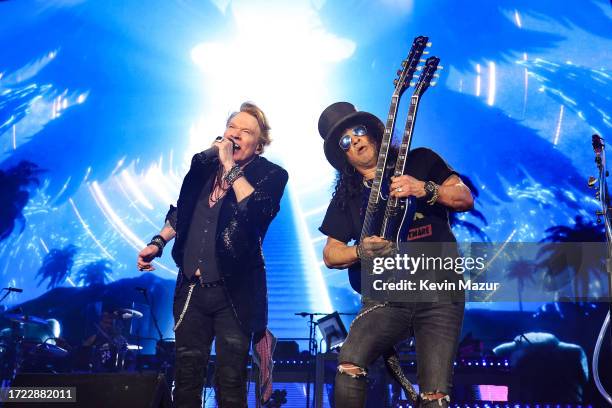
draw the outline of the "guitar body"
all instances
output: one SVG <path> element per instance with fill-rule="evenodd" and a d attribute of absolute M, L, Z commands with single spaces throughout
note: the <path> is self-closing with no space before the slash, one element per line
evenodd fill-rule
<path fill-rule="evenodd" d="M 383 236 L 390 241 L 395 242 L 398 244 L 407 240 L 408 234 L 410 228 L 416 212 L 416 197 L 408 197 L 408 198 L 400 200 L 399 205 L 395 208 L 391 209 L 386 216 L 389 218 Z"/>

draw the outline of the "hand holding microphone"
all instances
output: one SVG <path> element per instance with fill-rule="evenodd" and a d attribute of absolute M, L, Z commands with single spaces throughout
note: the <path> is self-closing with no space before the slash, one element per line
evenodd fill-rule
<path fill-rule="evenodd" d="M 218 154 L 219 160 L 226 172 L 235 164 L 233 156 L 235 150 L 239 149 L 239 147 L 233 140 L 228 138 L 222 137 L 221 139 L 217 138 L 214 143 L 218 148 Z"/>
<path fill-rule="evenodd" d="M 218 136 L 215 140 L 210 148 L 199 153 L 200 159 L 202 161 L 210 160 L 215 157 L 219 157 L 219 151 L 220 147 L 224 145 L 226 141 L 231 142 L 232 146 L 232 152 L 241 148 L 232 140 L 225 138 L 222 136 Z"/>

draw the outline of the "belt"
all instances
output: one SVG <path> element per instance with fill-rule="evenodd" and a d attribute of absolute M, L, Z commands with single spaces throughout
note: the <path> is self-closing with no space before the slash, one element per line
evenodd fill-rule
<path fill-rule="evenodd" d="M 204 288 L 211 288 L 220 287 L 224 286 L 224 280 L 222 279 L 211 282 L 204 282 L 202 281 L 202 277 L 200 277 L 200 285 Z"/>

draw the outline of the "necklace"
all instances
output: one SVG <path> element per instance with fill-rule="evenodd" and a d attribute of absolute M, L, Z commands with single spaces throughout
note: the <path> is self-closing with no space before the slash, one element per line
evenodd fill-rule
<path fill-rule="evenodd" d="M 363 185 L 367 188 L 371 188 L 373 184 L 373 179 L 371 180 L 366 180 L 364 177 L 362 180 Z"/>
<path fill-rule="evenodd" d="M 213 183 L 213 187 L 211 192 L 209 196 L 209 207 L 213 207 L 215 203 L 219 201 L 226 194 L 230 187 L 227 183 L 223 178 L 223 168 L 219 167 L 217 174 Z"/>
<path fill-rule="evenodd" d="M 225 180 L 223 176 L 225 173 L 223 167 L 219 166 L 212 190 L 209 196 L 209 206 L 212 207 L 222 198 L 223 198 L 231 187 Z M 258 156 L 253 156 L 249 161 L 239 166 L 243 169 L 252 162 Z"/>

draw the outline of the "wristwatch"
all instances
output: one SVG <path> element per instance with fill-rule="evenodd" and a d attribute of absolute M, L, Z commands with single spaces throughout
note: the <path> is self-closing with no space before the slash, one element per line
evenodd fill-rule
<path fill-rule="evenodd" d="M 432 205 L 436 202 L 439 196 L 439 185 L 431 181 L 426 181 L 424 187 L 425 193 L 425 197 L 424 197 L 427 203 L 427 204 Z"/>

